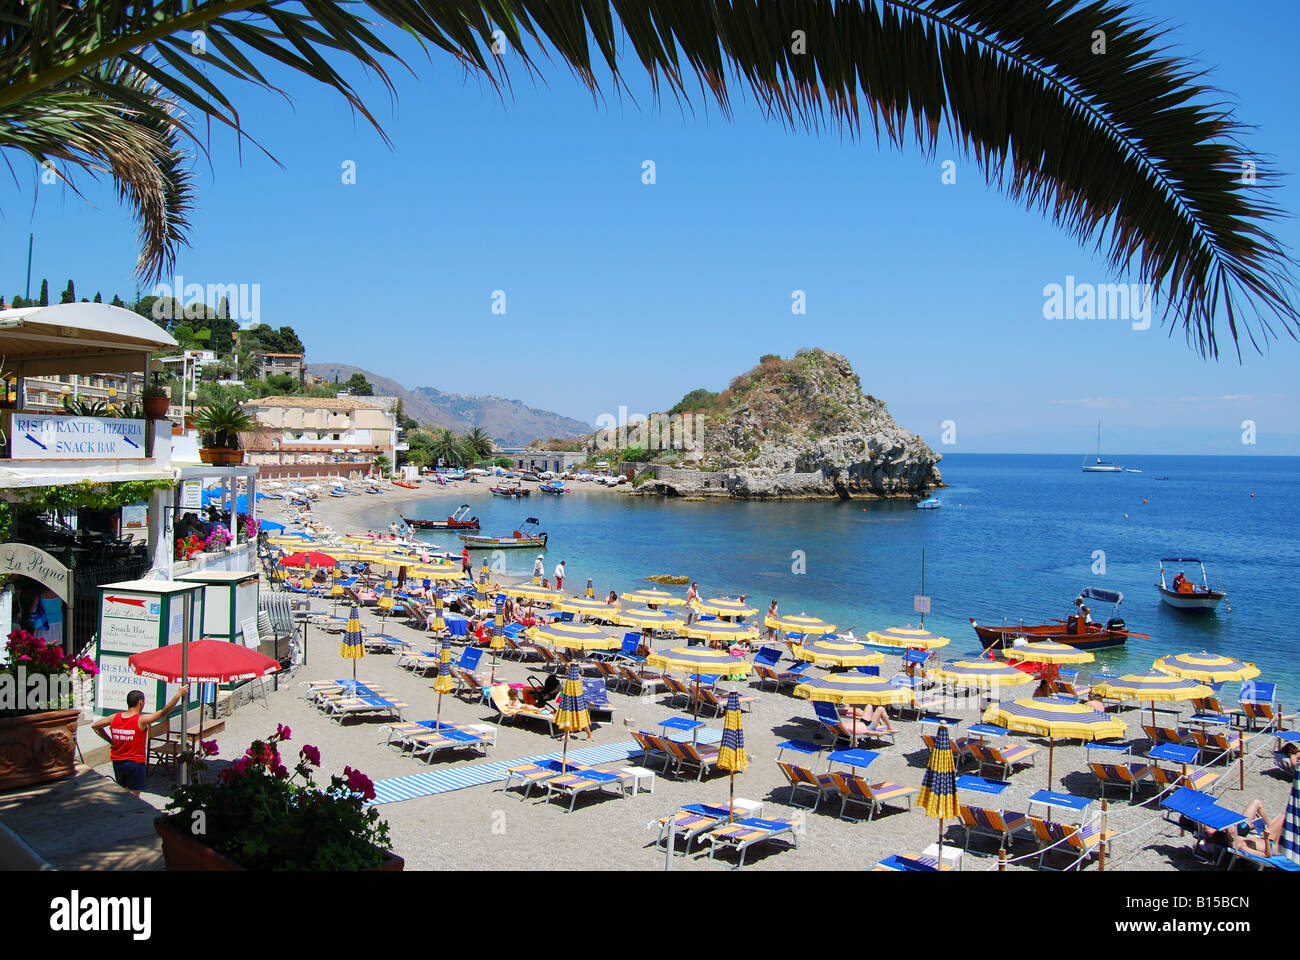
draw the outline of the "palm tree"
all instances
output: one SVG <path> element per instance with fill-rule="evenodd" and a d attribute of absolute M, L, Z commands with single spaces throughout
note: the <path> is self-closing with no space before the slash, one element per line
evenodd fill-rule
<path fill-rule="evenodd" d="M 694 83 L 727 114 L 735 89 L 749 89 L 767 114 L 790 126 L 872 133 L 898 147 L 912 141 L 932 157 L 944 127 L 991 183 L 1104 255 L 1111 269 L 1152 285 L 1169 318 L 1202 355 L 1218 356 L 1216 324 L 1225 322 L 1237 353 L 1243 334 L 1256 348 L 1281 331 L 1294 338 L 1298 322 L 1292 261 L 1268 228 L 1279 211 L 1266 197 L 1275 176 L 1243 146 L 1244 129 L 1195 65 L 1164 52 L 1164 31 L 1140 22 L 1118 0 L 858 0 L 442 0 L 438 2 L 297 0 L 108 0 L 76 4 L 50 0 L 0 0 L 0 146 L 91 170 L 107 165 L 142 222 L 141 274 L 147 278 L 170 268 L 186 233 L 176 208 L 189 193 L 174 193 L 167 217 L 161 142 L 181 131 L 175 105 L 247 135 L 220 81 L 226 75 L 276 90 L 261 70 L 286 66 L 337 90 L 370 123 L 379 126 L 341 71 L 359 64 L 393 88 L 385 66 L 406 66 L 374 31 L 376 21 L 397 27 L 505 90 L 508 63 L 534 74 L 539 60 L 559 58 L 595 93 L 599 69 L 615 92 L 625 88 L 625 64 L 647 70 L 654 88 L 687 102 Z M 152 165 L 140 162 L 150 151 L 121 128 L 154 126 L 158 153 Z M 126 88 L 102 78 L 134 70 L 157 88 Z"/>
<path fill-rule="evenodd" d="M 444 465 L 453 466 L 460 464 L 463 460 L 461 439 L 455 432 L 448 428 L 441 428 L 434 433 L 429 449 L 430 454 L 436 459 L 440 459 Z"/>
<path fill-rule="evenodd" d="M 467 460 L 476 461 L 488 458 L 494 449 L 494 441 L 484 430 L 478 427 L 473 427 L 463 438 L 464 446 L 467 456 Z"/>

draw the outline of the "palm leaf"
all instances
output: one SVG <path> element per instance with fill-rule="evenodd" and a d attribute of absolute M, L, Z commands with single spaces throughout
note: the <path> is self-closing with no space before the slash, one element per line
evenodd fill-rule
<path fill-rule="evenodd" d="M 1280 333 L 1297 336 L 1293 263 L 1269 229 L 1279 212 L 1267 197 L 1276 176 L 1243 146 L 1244 129 L 1191 64 L 1164 52 L 1165 32 L 1137 21 L 1125 3 L 1072 0 L 397 0 L 337 3 L 326 0 L 118 0 L 82 5 L 50 0 L 0 0 L 0 118 L 8 118 L 30 99 L 73 82 L 103 59 L 125 58 L 159 85 L 160 93 L 241 131 L 233 103 L 212 78 L 217 72 L 269 87 L 257 64 L 275 61 L 335 89 L 378 129 L 378 124 L 333 62 L 359 64 L 391 86 L 384 64 L 404 65 L 371 26 L 376 22 L 395 26 L 501 85 L 509 65 L 535 72 L 538 58 L 558 58 L 594 93 L 605 72 L 619 91 L 629 62 L 647 74 L 657 97 L 663 89 L 689 104 L 692 85 L 728 114 L 735 88 L 750 93 L 772 119 L 807 130 L 834 127 L 901 147 L 910 143 L 932 156 L 945 131 L 992 185 L 1050 219 L 1119 273 L 1130 273 L 1155 290 L 1170 324 L 1202 355 L 1218 356 L 1216 323 L 1225 322 L 1238 354 L 1243 336 L 1257 348 Z M 207 71 L 186 62 L 180 41 L 200 27 L 208 36 Z M 175 253 L 165 242 L 151 242 L 141 264 L 144 272 L 160 272 Z M 493 53 L 494 30 L 511 46 L 509 58 Z M 1105 32 L 1106 53 L 1092 53 L 1094 31 Z M 1241 182 L 1246 162 L 1256 164 L 1255 183 Z M 806 52 L 795 51 L 794 36 L 802 36 Z"/>

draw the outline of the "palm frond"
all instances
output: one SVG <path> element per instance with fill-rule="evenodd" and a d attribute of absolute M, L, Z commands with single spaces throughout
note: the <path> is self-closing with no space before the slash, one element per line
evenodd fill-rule
<path fill-rule="evenodd" d="M 392 87 L 384 65 L 405 65 L 371 27 L 378 22 L 396 27 L 501 85 L 512 67 L 536 72 L 540 57 L 559 59 L 593 92 L 603 70 L 621 90 L 629 62 L 648 74 L 652 87 L 689 103 L 693 87 L 728 113 L 735 88 L 751 93 L 771 118 L 813 131 L 829 125 L 900 147 L 911 142 L 932 156 L 945 130 L 992 184 L 1100 253 L 1115 272 L 1132 272 L 1156 290 L 1170 322 L 1201 355 L 1219 356 L 1216 323 L 1225 321 L 1239 356 L 1243 336 L 1257 348 L 1275 336 L 1298 333 L 1293 262 L 1269 228 L 1280 212 L 1268 198 L 1277 176 L 1244 147 L 1245 130 L 1192 64 L 1166 53 L 1164 31 L 1137 21 L 1126 4 L 1109 0 L 374 0 L 338 4 L 329 0 L 108 0 L 91 5 L 48 0 L 0 0 L 0 118 L 9 118 L 27 102 L 82 77 L 103 59 L 125 62 L 157 84 L 160 93 L 243 132 L 234 103 L 217 82 L 218 74 L 270 87 L 260 64 L 278 63 L 332 88 L 380 128 L 334 61 L 363 66 Z M 208 53 L 190 62 L 189 31 L 204 31 Z M 510 47 L 509 57 L 494 52 L 495 31 Z M 1105 33 L 1105 54 L 1092 52 L 1096 30 Z M 1253 182 L 1241 176 L 1247 162 L 1255 166 Z"/>

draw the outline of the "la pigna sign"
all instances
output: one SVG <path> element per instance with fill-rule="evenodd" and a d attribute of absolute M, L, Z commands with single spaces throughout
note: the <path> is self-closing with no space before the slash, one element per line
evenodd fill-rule
<path fill-rule="evenodd" d="M 145 421 L 133 419 L 15 414 L 12 419 L 11 440 L 11 459 L 122 459 L 145 458 Z"/>

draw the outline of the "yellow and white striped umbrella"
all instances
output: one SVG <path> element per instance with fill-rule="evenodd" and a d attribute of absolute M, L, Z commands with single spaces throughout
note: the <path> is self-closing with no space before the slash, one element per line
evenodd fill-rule
<path fill-rule="evenodd" d="M 1174 676 L 1209 683 L 1250 680 L 1260 675 L 1260 669 L 1253 663 L 1226 656 L 1201 652 L 1166 656 L 1156 660 L 1153 666 L 1155 670 Z"/>
<path fill-rule="evenodd" d="M 697 621 L 689 625 L 681 632 L 689 638 L 693 639 L 743 642 L 756 640 L 760 634 L 756 625 L 737 623 L 719 620 L 709 620 L 707 621 Z"/>
<path fill-rule="evenodd" d="M 910 688 L 896 687 L 879 678 L 856 674 L 837 674 L 823 677 L 811 677 L 795 686 L 793 693 L 798 698 L 850 705 L 881 705 L 910 703 L 913 695 Z"/>
<path fill-rule="evenodd" d="M 434 580 L 440 580 L 449 581 L 462 579 L 462 573 L 459 567 L 436 565 L 420 565 L 412 568 L 409 572 L 412 577 Z"/>
<path fill-rule="evenodd" d="M 502 588 L 502 592 L 511 597 L 555 604 L 564 600 L 565 596 L 562 591 L 544 588 L 528 584 L 520 584 Z"/>
<path fill-rule="evenodd" d="M 891 627 L 884 630 L 868 632 L 868 639 L 880 645 L 907 648 L 931 649 L 944 646 L 951 642 L 949 638 L 936 635 L 921 628 L 900 627 Z"/>
<path fill-rule="evenodd" d="M 799 659 L 822 665 L 840 667 L 875 666 L 884 663 L 884 654 L 872 650 L 861 644 L 843 640 L 829 638 L 805 643 L 794 646 L 794 655 Z"/>
<path fill-rule="evenodd" d="M 797 615 L 785 615 L 776 617 L 766 616 L 764 622 L 765 626 L 784 631 L 812 635 L 821 635 L 835 632 L 837 628 L 835 624 L 831 624 L 814 617 L 803 614 Z"/>
<path fill-rule="evenodd" d="M 655 589 L 642 589 L 624 593 L 623 600 L 629 604 L 639 604 L 670 607 L 684 605 L 685 599 L 664 591 Z"/>
<path fill-rule="evenodd" d="M 1039 682 L 1037 677 L 1001 661 L 978 659 L 980 660 L 959 660 L 945 662 L 929 672 L 929 678 L 957 685 L 985 687 L 1012 687 Z"/>
<path fill-rule="evenodd" d="M 730 676 L 747 674 L 753 665 L 742 658 L 736 657 L 724 650 L 717 650 L 698 647 L 679 647 L 663 652 L 651 654 L 646 660 L 647 666 L 667 671 L 686 671 L 692 673 L 714 673 Z"/>
<path fill-rule="evenodd" d="M 736 616 L 743 617 L 756 615 L 758 610 L 741 601 L 728 598 L 711 598 L 706 600 L 698 601 L 695 605 L 697 611 L 706 614 L 731 617 Z"/>
<path fill-rule="evenodd" d="M 618 648 L 621 644 L 621 638 L 612 636 L 594 625 L 565 622 L 559 622 L 531 628 L 526 632 L 533 641 L 551 644 L 552 646 L 583 650 L 605 650 Z"/>
<path fill-rule="evenodd" d="M 614 616 L 617 622 L 625 626 L 646 629 L 676 630 L 685 627 L 684 619 L 674 614 L 665 611 L 642 608 L 634 608 L 630 610 L 617 611 Z"/>
<path fill-rule="evenodd" d="M 602 601 L 584 598 L 568 597 L 554 605 L 558 611 L 600 617 L 611 617 L 620 608 L 611 606 Z"/>
<path fill-rule="evenodd" d="M 1095 656 L 1092 652 L 1069 645 L 1052 641 L 1036 641 L 1017 647 L 1005 648 L 1001 651 L 1007 659 L 1048 664 L 1080 664 L 1094 662 Z"/>

